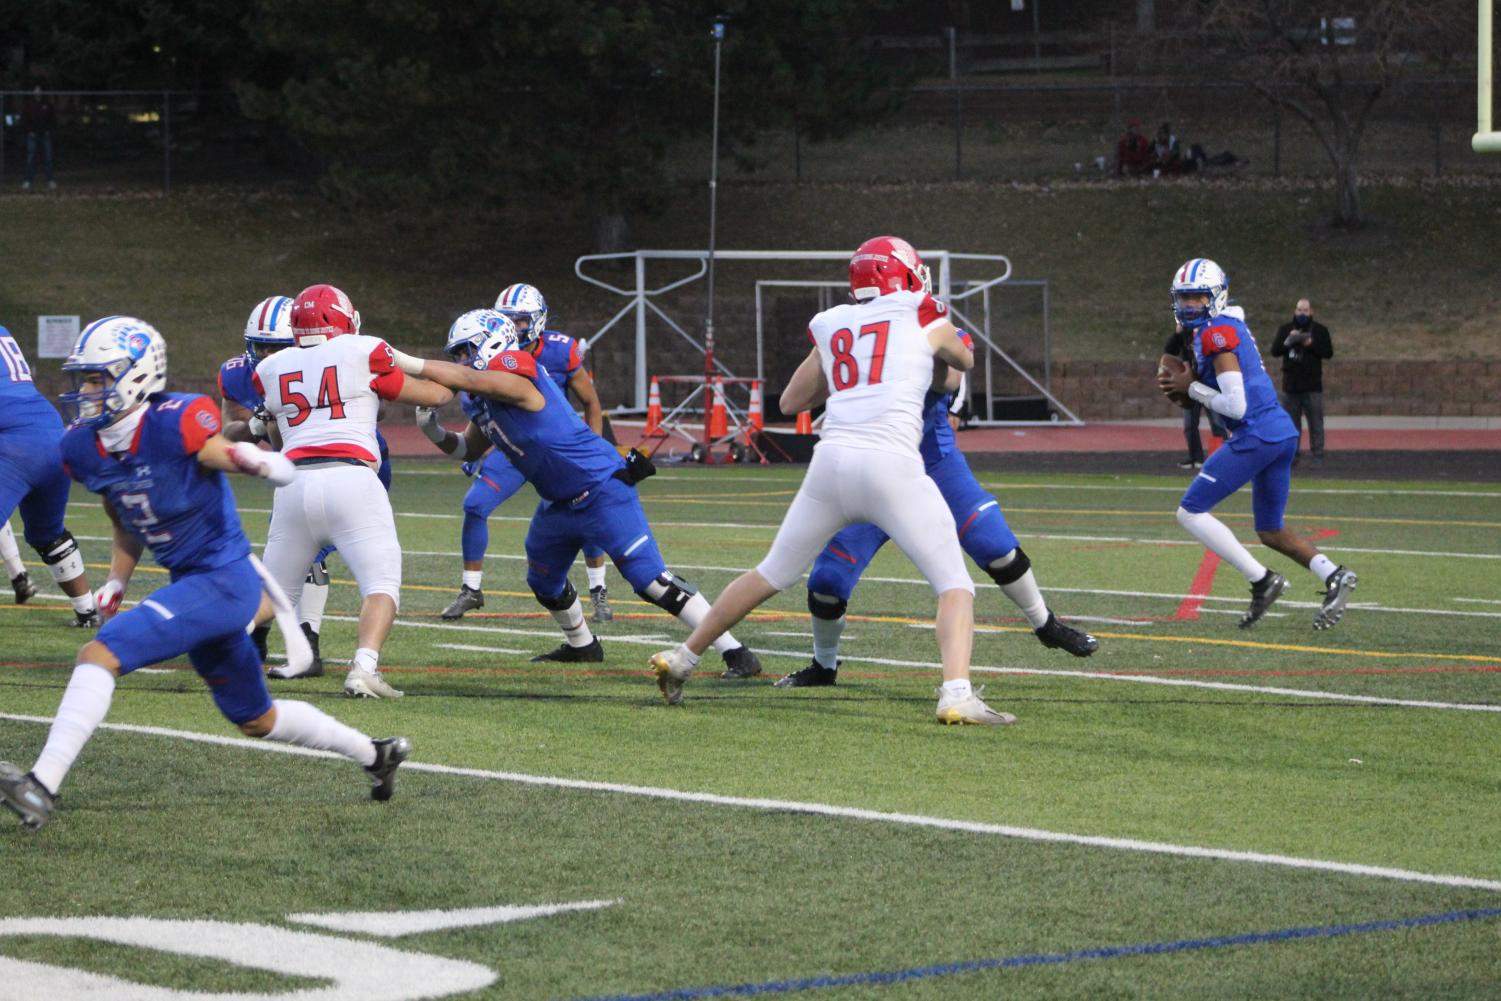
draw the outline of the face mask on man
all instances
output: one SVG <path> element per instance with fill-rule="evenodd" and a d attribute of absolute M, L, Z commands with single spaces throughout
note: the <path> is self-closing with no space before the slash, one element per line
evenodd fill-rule
<path fill-rule="evenodd" d="M 1306 329 L 1311 326 L 1312 317 L 1308 314 L 1295 314 L 1293 321 L 1294 325 L 1301 329 Z"/>

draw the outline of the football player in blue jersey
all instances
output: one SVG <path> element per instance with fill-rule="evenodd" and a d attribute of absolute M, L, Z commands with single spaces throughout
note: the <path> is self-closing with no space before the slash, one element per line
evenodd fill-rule
<path fill-rule="evenodd" d="M 0 803 L 16 813 L 27 828 L 38 829 L 53 815 L 60 784 L 109 709 L 118 678 L 138 668 L 186 653 L 223 715 L 246 735 L 340 753 L 364 766 L 377 801 L 391 798 L 397 767 L 411 751 L 406 738 L 371 739 L 304 702 L 270 698 L 255 648 L 244 628 L 268 598 L 291 610 L 252 555 L 224 472 L 239 471 L 285 485 L 297 474 L 289 459 L 247 443 L 231 443 L 222 435 L 219 411 L 206 396 L 166 392 L 166 345 L 154 327 L 132 317 L 110 316 L 87 325 L 64 366 L 76 388 L 59 399 L 77 417 L 61 443 L 67 473 L 101 496 L 115 527 L 110 580 L 101 591 L 105 615 L 115 612 L 140 555 L 147 547 L 171 579 L 132 608 L 111 616 L 94 639 L 83 647 L 43 748 L 29 773 L 0 761 Z"/>
<path fill-rule="evenodd" d="M 1224 418 L 1229 435 L 1224 445 L 1209 457 L 1181 499 L 1176 518 L 1192 536 L 1243 574 L 1251 584 L 1251 604 L 1239 623 L 1245 629 L 1263 617 L 1287 585 L 1287 579 L 1258 562 L 1223 523 L 1209 513 L 1217 504 L 1250 482 L 1255 529 L 1262 543 L 1307 568 L 1325 587 L 1320 609 L 1313 617 L 1313 628 L 1324 631 L 1338 623 L 1358 580 L 1355 573 L 1335 563 L 1283 524 L 1299 433 L 1282 407 L 1246 323 L 1228 311 L 1228 278 L 1213 260 L 1197 258 L 1187 261 L 1176 273 L 1171 286 L 1174 314 L 1191 340 L 1195 364 L 1180 372 L 1161 369 L 1158 381 L 1164 393 L 1195 400 Z"/>
<path fill-rule="evenodd" d="M 56 409 L 35 387 L 31 370 L 19 345 L 5 328 L 0 326 L 0 525 L 7 526 L 12 513 L 19 509 L 26 541 L 40 554 L 54 580 L 69 598 L 74 610 L 74 626 L 91 627 L 99 625 L 96 600 L 89 586 L 81 553 L 63 522 L 71 485 L 60 459 L 59 444 L 65 429 Z M 18 604 L 35 595 L 35 588 L 24 568 L 14 570 L 20 555 L 6 560 Z"/>
<path fill-rule="evenodd" d="M 494 308 L 515 324 L 520 350 L 529 351 L 566 397 L 569 389 L 583 407 L 583 420 L 595 434 L 603 434 L 603 412 L 589 372 L 583 368 L 583 343 L 564 334 L 546 329 L 549 309 L 540 291 L 528 284 L 512 284 L 500 292 Z M 481 463 L 465 463 L 464 471 L 475 478 L 463 502 L 464 517 L 461 538 L 463 565 L 461 591 L 440 615 L 445 620 L 459 620 L 466 612 L 483 606 L 482 580 L 483 562 L 489 539 L 487 519 L 496 508 L 520 489 L 525 479 L 500 449 L 490 452 Z M 583 548 L 594 622 L 613 620 L 607 592 L 605 551 L 588 541 Z M 467 417 L 474 418 L 478 407 L 466 394 L 459 401 Z M 465 343 L 445 347 L 452 358 L 455 351 L 466 352 Z M 457 357 L 456 362 L 467 365 L 467 357 Z"/>
<path fill-rule="evenodd" d="M 1088 657 L 1099 647 L 1096 638 L 1061 622 L 1049 609 L 1035 579 L 1029 559 L 1012 532 L 996 499 L 980 485 L 958 448 L 948 414 L 956 393 L 928 392 L 924 402 L 924 426 L 919 448 L 928 476 L 933 479 L 953 515 L 962 548 L 1023 613 L 1044 647 L 1063 649 L 1077 657 Z M 811 687 L 837 684 L 839 642 L 845 627 L 848 601 L 863 572 L 889 537 L 874 524 L 857 524 L 841 530 L 819 554 L 809 574 L 807 586 L 813 636 L 813 660 L 807 667 L 777 680 L 775 687 Z M 962 341 L 973 350 L 972 337 L 961 332 Z"/>
<path fill-rule="evenodd" d="M 639 596 L 694 627 L 710 606 L 691 584 L 671 572 L 666 566 L 633 486 L 649 469 L 627 461 L 578 417 L 553 379 L 539 367 L 533 354 L 519 349 L 514 324 L 495 310 L 474 310 L 456 320 L 446 343 L 466 342 L 468 347 L 454 356 L 473 358 L 468 365 L 418 359 L 397 352 L 397 363 L 405 372 L 469 394 L 475 409 L 462 435 L 438 427 L 436 411 L 419 410 L 418 423 L 441 451 L 460 461 L 473 461 L 492 448 L 502 451 L 541 497 L 525 541 L 528 585 L 564 632 L 565 641 L 557 650 L 532 658 L 536 661 L 602 661 L 602 646 L 590 630 L 568 572 L 581 547 L 589 540 L 600 545 Z M 714 644 L 725 660 L 725 678 L 751 678 L 762 671 L 756 654 L 725 632 Z"/>
<path fill-rule="evenodd" d="M 262 359 L 295 344 L 290 321 L 294 303 L 288 296 L 269 296 L 256 305 L 247 319 L 244 333 L 245 351 L 230 358 L 221 365 L 218 375 L 224 436 L 233 442 L 261 443 L 269 440 L 269 429 L 275 423 L 265 411 L 263 397 L 254 386 L 253 378 L 256 366 Z M 297 606 L 302 629 L 312 649 L 314 659 L 307 670 L 294 673 L 290 667 L 272 668 L 270 674 L 274 678 L 320 676 L 323 672 L 319 643 L 319 633 L 329 590 L 329 577 L 325 558 L 336 550 L 330 546 L 318 553 L 308 572 Z M 381 460 L 377 475 L 389 492 L 392 475 L 387 442 L 377 429 L 376 436 Z M 269 624 L 256 627 L 252 637 L 264 661 Z"/>

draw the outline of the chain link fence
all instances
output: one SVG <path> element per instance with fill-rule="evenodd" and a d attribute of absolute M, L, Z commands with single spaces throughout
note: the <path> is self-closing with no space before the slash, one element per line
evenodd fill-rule
<path fill-rule="evenodd" d="M 1169 123 L 1186 156 L 1194 145 L 1235 165 L 1206 167 L 1205 176 L 1326 177 L 1332 169 L 1324 149 L 1305 123 L 1238 85 L 1120 77 L 1089 82 L 1013 82 L 991 78 L 966 78 L 920 84 L 907 94 L 902 112 L 890 121 L 833 141 L 811 142 L 790 129 L 764 131 L 719 164 L 722 179 L 767 182 L 939 182 L 957 180 L 1040 182 L 1115 176 L 1116 145 L 1128 118 L 1139 118 L 1149 140 L 1162 123 Z M 52 142 L 59 185 L 171 191 L 174 186 L 197 184 L 267 184 L 308 177 L 310 166 L 285 153 L 264 123 L 245 118 L 233 93 L 190 91 L 48 91 L 58 118 Z M 1471 152 L 1475 81 L 1457 78 L 1409 81 L 1377 104 L 1361 143 L 1359 168 L 1364 175 L 1432 176 L 1501 173 L 1501 159 Z M 0 90 L 0 185 L 20 185 L 27 156 L 20 111 L 31 92 Z M 677 178 L 697 180 L 708 175 L 708 144 L 695 139 L 676 144 L 668 161 Z"/>

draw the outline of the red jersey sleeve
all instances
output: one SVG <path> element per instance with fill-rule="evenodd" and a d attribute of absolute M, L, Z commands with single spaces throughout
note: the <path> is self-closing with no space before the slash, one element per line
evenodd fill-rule
<path fill-rule="evenodd" d="M 404 384 L 405 374 L 396 367 L 393 351 L 389 344 L 381 340 L 373 350 L 369 358 L 369 365 L 372 376 L 371 387 L 381 399 L 390 400 L 395 399 Z"/>
<path fill-rule="evenodd" d="M 221 399 L 227 398 L 227 394 L 225 392 L 223 381 L 223 368 L 221 367 L 216 376 L 217 385 Z"/>
<path fill-rule="evenodd" d="M 571 375 L 579 370 L 582 365 L 582 352 L 579 343 L 576 339 L 571 345 L 567 365 L 567 374 Z"/>
<path fill-rule="evenodd" d="M 252 384 L 259 396 L 264 399 L 266 395 L 264 386 L 259 376 L 258 369 L 252 372 Z M 222 371 L 221 373 L 221 393 L 222 391 Z"/>
<path fill-rule="evenodd" d="M 503 352 L 492 359 L 488 366 L 488 370 L 521 375 L 531 378 L 535 378 L 537 374 L 536 361 L 530 353 L 524 351 L 514 350 Z"/>
<path fill-rule="evenodd" d="M 1228 325 L 1208 327 L 1200 336 L 1202 351 L 1204 355 L 1208 356 L 1232 350 L 1239 345 L 1239 338 L 1235 329 Z"/>
<path fill-rule="evenodd" d="M 196 454 L 209 439 L 220 432 L 222 426 L 218 410 L 206 396 L 196 396 L 182 408 L 179 428 L 185 454 Z"/>
<path fill-rule="evenodd" d="M 972 336 L 968 332 L 962 331 L 958 332 L 960 338 L 964 345 L 972 351 L 976 350 Z"/>
<path fill-rule="evenodd" d="M 926 294 L 918 306 L 918 321 L 921 328 L 925 331 L 940 321 L 947 320 L 949 315 L 947 305 Z"/>
<path fill-rule="evenodd" d="M 816 347 L 817 343 L 816 339 L 810 327 L 805 330 L 810 344 Z"/>

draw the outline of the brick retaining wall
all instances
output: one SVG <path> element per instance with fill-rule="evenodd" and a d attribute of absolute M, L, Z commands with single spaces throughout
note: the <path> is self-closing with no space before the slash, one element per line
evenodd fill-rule
<path fill-rule="evenodd" d="M 1405 416 L 1501 416 L 1501 360 L 1432 362 L 1336 360 L 1324 365 L 1325 406 L 1328 415 Z M 1155 360 L 1137 362 L 1060 361 L 1052 365 L 1052 392 L 1085 420 L 1131 419 L 1170 416 L 1173 410 L 1155 388 Z M 1272 374 L 1280 389 L 1280 372 L 1274 366 Z"/>

